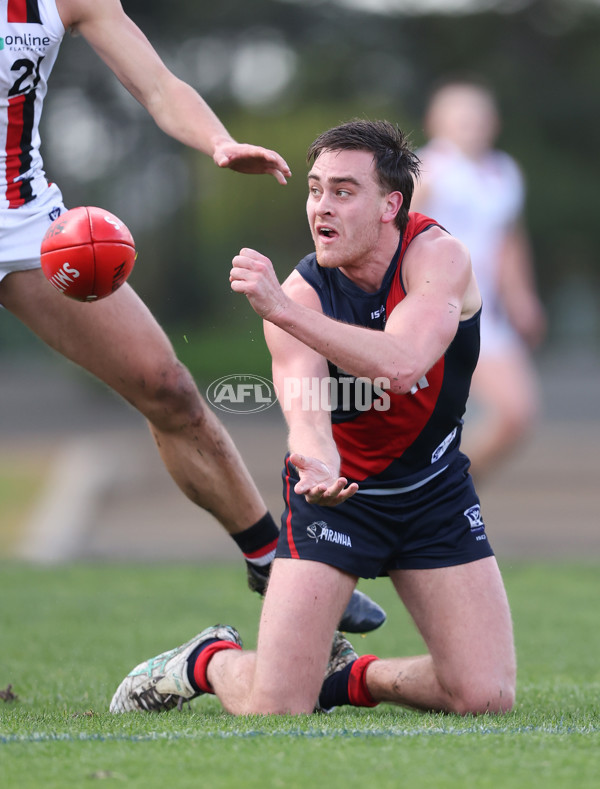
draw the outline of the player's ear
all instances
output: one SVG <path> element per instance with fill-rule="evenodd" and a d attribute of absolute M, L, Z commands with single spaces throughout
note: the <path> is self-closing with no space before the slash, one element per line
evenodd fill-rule
<path fill-rule="evenodd" d="M 389 223 L 394 221 L 403 203 L 403 197 L 402 193 L 398 191 L 387 193 L 386 198 L 385 209 L 382 218 L 382 222 Z"/>

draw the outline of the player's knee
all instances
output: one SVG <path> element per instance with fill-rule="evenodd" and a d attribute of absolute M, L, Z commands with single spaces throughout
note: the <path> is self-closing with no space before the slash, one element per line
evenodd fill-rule
<path fill-rule="evenodd" d="M 185 366 L 176 360 L 165 365 L 159 366 L 144 378 L 138 408 L 154 426 L 162 430 L 173 430 L 195 422 L 200 425 L 206 417 L 206 406 L 191 375 Z"/>
<path fill-rule="evenodd" d="M 500 714 L 508 712 L 513 708 L 515 700 L 515 683 L 508 678 L 503 681 L 483 681 L 476 683 L 472 681 L 467 684 L 453 690 L 450 695 L 450 711 L 460 715 Z"/>

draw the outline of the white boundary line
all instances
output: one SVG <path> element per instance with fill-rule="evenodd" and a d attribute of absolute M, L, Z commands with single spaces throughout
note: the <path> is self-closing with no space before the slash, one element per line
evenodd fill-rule
<path fill-rule="evenodd" d="M 270 732 L 261 730 L 181 733 L 171 732 L 152 732 L 138 735 L 134 734 L 44 733 L 0 735 L 0 745 L 57 742 L 137 742 L 215 739 L 293 737 L 311 739 L 360 738 L 376 738 L 391 739 L 404 737 L 433 736 L 498 735 L 496 736 L 541 734 L 559 736 L 576 734 L 581 735 L 600 734 L 600 725 L 564 725 L 552 726 L 504 726 L 500 727 L 484 726 L 437 728 L 426 727 L 418 728 L 361 729 L 285 730 Z"/>

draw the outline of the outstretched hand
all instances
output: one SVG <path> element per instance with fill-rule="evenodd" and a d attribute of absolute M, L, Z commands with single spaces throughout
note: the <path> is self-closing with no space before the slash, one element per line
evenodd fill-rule
<path fill-rule="evenodd" d="M 228 168 L 241 173 L 250 174 L 269 174 L 274 176 L 279 183 L 283 185 L 287 183 L 287 177 L 291 176 L 290 168 L 282 157 L 276 152 L 262 147 L 244 143 L 238 143 L 234 141 L 228 141 L 218 145 L 212 158 L 219 167 Z"/>
<path fill-rule="evenodd" d="M 327 465 L 318 459 L 293 452 L 290 456 L 290 462 L 295 466 L 299 473 L 300 481 L 295 485 L 294 490 L 298 495 L 304 495 L 307 502 L 324 506 L 335 506 L 340 504 L 356 493 L 358 489 L 358 484 L 352 482 L 349 486 L 346 478 L 333 476 Z"/>

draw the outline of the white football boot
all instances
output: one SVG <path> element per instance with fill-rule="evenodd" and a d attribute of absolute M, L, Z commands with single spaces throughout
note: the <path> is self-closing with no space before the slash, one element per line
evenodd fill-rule
<path fill-rule="evenodd" d="M 229 641 L 242 646 L 241 636 L 233 627 L 226 625 L 216 625 L 206 629 L 183 645 L 142 662 L 131 671 L 119 685 L 110 703 L 110 713 L 122 713 L 131 711 L 150 712 L 167 711 L 204 693 L 193 688 L 188 679 L 188 658 L 195 649 L 204 642 L 215 639 Z"/>

